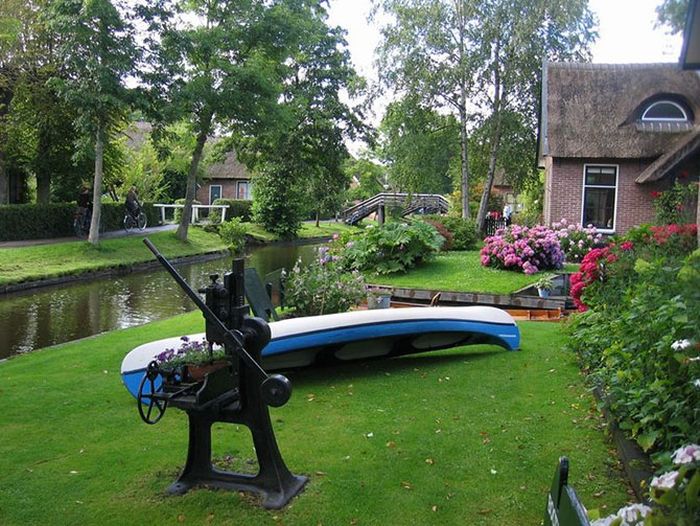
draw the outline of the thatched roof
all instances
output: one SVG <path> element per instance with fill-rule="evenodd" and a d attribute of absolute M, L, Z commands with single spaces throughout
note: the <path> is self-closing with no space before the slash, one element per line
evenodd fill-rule
<path fill-rule="evenodd" d="M 540 160 L 545 156 L 576 158 L 635 158 L 652 159 L 664 154 L 678 142 L 680 137 L 693 132 L 693 124 L 700 121 L 700 76 L 695 72 L 681 70 L 677 64 L 598 64 L 576 63 L 546 63 L 543 69 L 543 79 L 540 140 Z M 649 101 L 661 96 L 679 101 L 689 109 L 694 123 L 640 123 L 640 113 Z"/>
<path fill-rule="evenodd" d="M 644 170 L 635 180 L 638 183 L 644 183 L 659 180 L 670 171 L 691 156 L 700 152 L 700 125 L 697 125 L 692 133 L 686 134 L 678 139 L 676 143 L 665 153 Z"/>
<path fill-rule="evenodd" d="M 207 167 L 205 177 L 208 179 L 250 179 L 250 175 L 244 165 L 238 161 L 235 151 L 231 151 L 226 154 L 226 156 L 222 162 L 214 163 Z"/>

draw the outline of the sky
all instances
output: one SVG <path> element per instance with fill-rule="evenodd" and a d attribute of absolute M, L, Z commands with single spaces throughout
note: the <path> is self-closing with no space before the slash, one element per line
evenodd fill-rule
<path fill-rule="evenodd" d="M 593 63 L 629 63 L 678 62 L 681 50 L 682 40 L 681 35 L 669 36 L 666 29 L 654 27 L 656 20 L 655 9 L 663 0 L 589 0 L 589 7 L 597 17 L 599 38 L 592 47 Z M 329 0 L 329 24 L 343 27 L 347 32 L 346 38 L 356 71 L 361 75 L 371 80 L 376 80 L 377 76 L 374 67 L 374 51 L 380 39 L 378 23 L 368 21 L 372 0 Z M 390 101 L 386 95 L 378 99 L 373 107 L 374 115 L 370 118 L 373 124 L 378 125 L 386 105 Z M 350 149 L 356 154 L 364 148 L 360 143 L 350 145 Z"/>
<path fill-rule="evenodd" d="M 678 60 L 681 48 L 681 36 L 668 36 L 663 29 L 654 29 L 656 19 L 655 8 L 662 0 L 589 0 L 589 6 L 599 19 L 599 39 L 593 47 L 593 63 L 617 63 L 674 62 Z M 369 78 L 376 78 L 373 67 L 373 58 L 374 50 L 379 40 L 379 29 L 377 25 L 368 22 L 367 18 L 370 8 L 371 0 L 330 0 L 329 24 L 342 26 L 348 31 L 347 40 L 355 67 L 360 74 Z"/>

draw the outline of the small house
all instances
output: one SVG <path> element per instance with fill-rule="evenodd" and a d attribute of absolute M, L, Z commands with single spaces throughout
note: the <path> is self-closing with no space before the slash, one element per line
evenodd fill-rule
<path fill-rule="evenodd" d="M 238 161 L 235 151 L 227 152 L 223 161 L 211 164 L 206 168 L 204 178 L 197 190 L 196 199 L 203 204 L 212 204 L 217 198 L 248 200 L 252 199 L 251 189 L 251 177 L 246 167 Z"/>
<path fill-rule="evenodd" d="M 697 181 L 700 170 L 700 75 L 693 71 L 685 71 L 677 64 L 624 64 L 544 63 L 542 75 L 542 92 L 538 152 L 539 166 L 545 170 L 544 223 L 551 224 L 562 219 L 596 227 L 604 233 L 624 233 L 634 226 L 654 221 L 654 197 L 677 181 L 686 182 Z"/>

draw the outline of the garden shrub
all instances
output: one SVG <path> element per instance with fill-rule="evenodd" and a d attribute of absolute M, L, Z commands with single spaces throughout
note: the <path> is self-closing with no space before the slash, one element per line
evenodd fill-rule
<path fill-rule="evenodd" d="M 700 441 L 700 350 L 700 249 L 692 253 L 679 254 L 676 248 L 686 246 L 684 239 L 695 236 L 695 228 L 668 228 L 652 231 L 649 226 L 631 232 L 629 237 L 619 239 L 608 247 L 591 251 L 583 260 L 580 273 L 572 276 L 572 294 L 585 312 L 573 317 L 568 328 L 568 346 L 577 352 L 583 368 L 601 389 L 608 406 L 622 428 L 646 451 L 674 449 L 684 443 Z"/>
<path fill-rule="evenodd" d="M 432 224 L 438 223 L 446 228 L 451 236 L 451 242 L 440 229 L 440 234 L 446 237 L 446 242 L 442 249 L 445 250 L 474 250 L 479 239 L 478 230 L 474 220 L 452 215 L 443 215 L 432 214 L 423 216 L 426 221 Z"/>
<path fill-rule="evenodd" d="M 234 218 L 240 218 L 241 221 L 246 222 L 250 221 L 252 210 L 252 200 L 227 199 L 221 198 L 216 200 L 211 204 L 218 205 L 228 205 L 229 207 L 226 213 L 227 222 L 228 221 Z M 210 222 L 215 223 L 220 223 L 221 219 L 221 213 L 220 209 L 211 209 L 209 215 Z"/>
<path fill-rule="evenodd" d="M 477 226 L 475 220 L 452 216 L 445 216 L 442 222 L 448 230 L 452 233 L 453 237 L 452 250 L 474 250 L 479 239 Z"/>
<path fill-rule="evenodd" d="M 417 221 L 410 224 L 404 223 L 386 223 L 380 226 L 370 225 L 357 232 L 345 232 L 335 242 L 333 248 L 333 254 L 339 258 L 339 263 L 343 268 L 351 270 L 370 271 L 382 274 L 401 272 L 413 267 L 438 251 L 444 242 L 443 238 L 432 225 L 421 221 Z"/>
<path fill-rule="evenodd" d="M 247 231 L 240 218 L 236 217 L 218 226 L 218 231 L 220 238 L 229 246 L 230 250 L 236 254 L 242 253 L 245 243 L 246 235 Z"/>
<path fill-rule="evenodd" d="M 561 268 L 564 260 L 564 254 L 561 248 L 557 235 L 550 229 L 541 225 L 531 228 L 518 225 L 512 225 L 505 228 L 498 229 L 495 235 L 486 238 L 481 253 L 481 261 L 482 265 L 500 269 L 522 271 L 527 274 L 533 274 L 542 270 L 552 270 Z"/>
<path fill-rule="evenodd" d="M 323 246 L 318 249 L 317 256 L 310 264 L 303 266 L 299 260 L 289 273 L 285 282 L 285 305 L 294 308 L 295 315 L 302 316 L 310 316 L 342 312 L 346 311 L 362 302 L 366 298 L 364 278 L 358 271 L 348 272 L 339 265 L 333 256 L 329 252 L 329 247 Z"/>
<path fill-rule="evenodd" d="M 558 238 L 567 262 L 580 262 L 587 253 L 595 246 L 603 243 L 603 235 L 599 233 L 595 227 L 591 225 L 584 227 L 580 224 L 569 223 L 566 219 L 562 219 L 561 221 L 552 225 L 553 228 Z"/>
<path fill-rule="evenodd" d="M 676 181 L 671 188 L 663 192 L 651 192 L 653 198 L 657 224 L 662 225 L 684 223 L 691 221 L 695 215 L 695 199 L 698 193 L 697 188 L 695 184 L 686 184 Z"/>
<path fill-rule="evenodd" d="M 0 206 L 0 241 L 11 241 L 50 238 L 69 237 L 74 235 L 73 226 L 74 215 L 77 208 L 76 203 L 51 203 L 46 205 L 34 204 L 17 204 Z M 103 231 L 110 231 L 122 229 L 125 209 L 124 204 L 119 202 L 102 203 L 101 222 Z M 160 213 L 149 203 L 142 203 L 143 208 L 147 215 L 149 226 L 154 226 L 160 223 Z"/>
<path fill-rule="evenodd" d="M 430 218 L 426 218 L 422 220 L 433 226 L 437 231 L 445 240 L 441 248 L 442 251 L 447 251 L 452 250 L 454 238 L 452 234 L 447 228 L 440 220 Z"/>

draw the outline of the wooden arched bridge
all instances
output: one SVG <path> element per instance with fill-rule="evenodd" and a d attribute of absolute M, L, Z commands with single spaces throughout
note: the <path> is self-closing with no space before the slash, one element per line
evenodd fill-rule
<path fill-rule="evenodd" d="M 449 206 L 447 199 L 439 194 L 419 194 L 397 193 L 380 193 L 341 212 L 343 220 L 349 224 L 354 224 L 373 213 L 377 213 L 379 223 L 383 224 L 386 213 L 386 207 L 400 208 L 402 216 L 414 213 L 447 213 Z"/>

